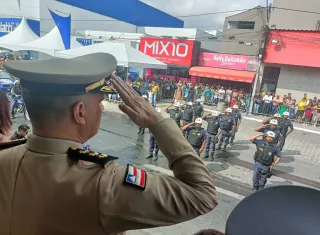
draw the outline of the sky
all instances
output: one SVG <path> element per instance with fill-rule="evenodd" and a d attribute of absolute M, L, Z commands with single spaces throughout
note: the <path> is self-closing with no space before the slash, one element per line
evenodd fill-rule
<path fill-rule="evenodd" d="M 259 5 L 266 6 L 267 0 L 139 0 L 174 16 L 182 16 L 216 12 L 221 12 L 253 8 Z M 205 30 L 215 30 L 220 29 L 223 25 L 225 17 L 235 14 L 240 13 L 240 11 L 231 13 L 210 15 L 204 16 L 180 17 L 180 19 L 185 21 L 185 27 L 193 28 L 197 28 Z M 272 0 L 268 1 L 272 3 Z"/>

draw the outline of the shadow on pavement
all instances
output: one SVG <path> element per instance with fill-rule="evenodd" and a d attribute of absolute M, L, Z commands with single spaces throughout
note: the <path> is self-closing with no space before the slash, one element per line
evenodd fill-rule
<path fill-rule="evenodd" d="M 301 152 L 298 150 L 291 150 L 285 149 L 282 151 L 282 155 L 285 155 L 283 156 L 288 155 L 301 155 Z"/>
<path fill-rule="evenodd" d="M 282 155 L 281 158 L 281 163 L 290 163 L 295 162 L 295 158 L 291 156 Z"/>
<path fill-rule="evenodd" d="M 228 148 L 229 149 L 233 151 L 248 150 L 251 148 L 247 145 L 238 145 L 236 144 Z"/>
<path fill-rule="evenodd" d="M 287 185 L 292 185 L 294 184 L 290 181 L 287 181 L 287 180 L 283 182 L 275 181 L 271 180 L 269 180 L 273 178 L 271 177 L 268 181 L 268 183 L 273 184 L 278 186 Z"/>

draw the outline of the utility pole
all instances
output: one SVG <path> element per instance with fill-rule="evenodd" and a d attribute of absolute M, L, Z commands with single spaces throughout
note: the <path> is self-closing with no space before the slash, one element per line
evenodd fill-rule
<path fill-rule="evenodd" d="M 269 23 L 269 0 L 266 0 L 266 4 L 267 16 L 267 23 Z"/>

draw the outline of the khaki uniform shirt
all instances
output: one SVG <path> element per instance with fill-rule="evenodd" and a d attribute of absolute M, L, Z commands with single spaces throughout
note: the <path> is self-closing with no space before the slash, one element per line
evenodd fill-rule
<path fill-rule="evenodd" d="M 180 130 L 172 119 L 164 119 L 150 128 L 161 150 L 168 159 L 170 169 L 174 171 L 174 177 L 161 174 L 147 174 L 145 191 L 125 182 L 126 168 L 111 160 L 104 166 L 82 161 L 72 161 L 67 154 L 68 147 L 82 148 L 82 144 L 66 140 L 46 138 L 30 135 L 26 144 L 7 149 L 0 152 L 0 235 L 91 235 L 120 234 L 124 231 L 170 225 L 189 220 L 212 210 L 217 204 L 217 195 L 211 178 L 205 166 L 182 135 Z"/>

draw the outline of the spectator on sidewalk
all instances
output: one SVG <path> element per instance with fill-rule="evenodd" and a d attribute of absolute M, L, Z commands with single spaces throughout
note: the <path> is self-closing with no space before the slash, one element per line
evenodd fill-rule
<path fill-rule="evenodd" d="M 223 86 L 219 89 L 218 94 L 219 102 L 224 102 L 225 92 L 225 90 Z"/>
<path fill-rule="evenodd" d="M 156 107 L 157 97 L 158 94 L 160 90 L 159 86 L 153 81 L 152 84 L 152 89 L 151 87 L 152 93 L 152 104 L 155 108 Z"/>
<path fill-rule="evenodd" d="M 260 94 L 256 94 L 254 97 L 254 108 L 253 113 L 256 115 L 260 114 L 259 113 L 260 106 L 262 103 L 262 98 Z"/>
<path fill-rule="evenodd" d="M 298 103 L 297 107 L 298 105 L 298 109 L 296 115 L 296 119 L 298 119 L 298 121 L 302 120 L 302 119 L 304 116 L 305 109 L 307 105 L 307 101 L 306 98 L 302 98 L 302 100 Z"/>
<path fill-rule="evenodd" d="M 280 112 L 279 108 L 281 103 L 283 102 L 279 95 L 278 95 L 273 99 L 272 112 L 271 114 L 279 113 Z"/>
<path fill-rule="evenodd" d="M 320 104 L 319 102 L 316 106 L 315 105 L 313 109 L 314 111 L 313 120 L 312 120 L 314 127 L 316 127 L 319 121 L 320 117 Z"/>
<path fill-rule="evenodd" d="M 183 97 L 184 95 L 182 85 L 181 83 L 178 83 L 177 88 L 174 93 L 174 95 L 173 100 L 175 105 L 181 106 L 182 104 Z"/>
<path fill-rule="evenodd" d="M 267 116 L 270 115 L 272 105 L 272 101 L 273 97 L 272 98 L 271 92 L 269 92 L 263 97 L 264 105 L 263 110 L 263 114 Z"/>
<path fill-rule="evenodd" d="M 308 105 L 306 107 L 304 115 L 304 121 L 303 125 L 310 125 L 311 123 L 312 114 L 313 108 L 313 104 L 311 100 Z"/>
<path fill-rule="evenodd" d="M 290 120 L 293 120 L 295 118 L 296 108 L 297 104 L 296 106 L 296 99 L 292 99 L 289 103 L 289 111 L 290 117 L 289 115 Z"/>

